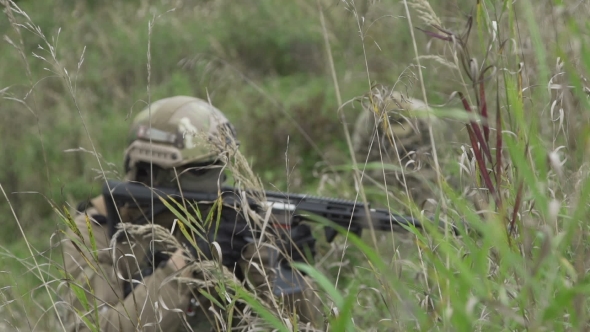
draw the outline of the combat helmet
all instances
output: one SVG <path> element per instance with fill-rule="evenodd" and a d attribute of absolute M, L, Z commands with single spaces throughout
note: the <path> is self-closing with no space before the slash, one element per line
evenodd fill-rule
<path fill-rule="evenodd" d="M 361 100 L 363 108 L 356 121 L 352 136 L 353 149 L 360 169 L 365 171 L 363 179 L 365 184 L 372 184 L 371 180 L 387 185 L 388 190 L 392 191 L 396 197 L 405 197 L 408 192 L 413 200 L 419 205 L 432 196 L 432 191 L 429 185 L 434 179 L 436 174 L 431 166 L 431 142 L 428 128 L 429 122 L 433 125 L 438 124 L 436 118 L 427 116 L 432 110 L 421 100 L 408 97 L 401 93 L 385 86 L 376 86 L 366 95 Z M 369 169 L 364 170 L 367 163 L 373 163 Z M 402 167 L 404 171 L 402 176 Z"/>
<path fill-rule="evenodd" d="M 380 87 L 372 90 L 368 97 L 363 99 L 363 110 L 356 121 L 352 138 L 353 146 L 359 161 L 365 161 L 368 156 L 369 161 L 381 160 L 379 147 L 374 147 L 369 153 L 369 147 L 379 144 L 384 148 L 386 154 L 392 153 L 389 158 L 396 159 L 393 145 L 391 135 L 395 138 L 400 155 L 402 159 L 412 152 L 423 150 L 430 145 L 427 120 L 431 122 L 437 122 L 435 117 L 428 118 L 425 113 L 431 110 L 423 101 L 405 96 L 399 92 L 385 87 Z"/>
<path fill-rule="evenodd" d="M 151 176 L 154 185 L 163 186 L 175 186 L 177 175 L 187 173 L 187 176 L 180 177 L 186 185 L 190 186 L 190 182 L 206 175 L 210 178 L 212 166 L 221 164 L 225 156 L 239 145 L 233 125 L 229 121 L 221 111 L 202 99 L 186 96 L 176 96 L 155 101 L 136 115 L 132 122 L 129 133 L 129 145 L 125 152 L 125 172 L 128 180 L 145 182 Z"/>

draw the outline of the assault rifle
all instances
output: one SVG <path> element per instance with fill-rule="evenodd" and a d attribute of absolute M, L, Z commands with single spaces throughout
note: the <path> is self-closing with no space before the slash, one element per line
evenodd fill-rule
<path fill-rule="evenodd" d="M 274 226 L 287 229 L 304 220 L 313 221 L 312 214 L 325 218 L 343 227 L 360 236 L 362 230 L 370 227 L 370 222 L 375 230 L 384 231 L 406 231 L 406 227 L 413 226 L 422 228 L 420 221 L 414 218 L 393 214 L 384 209 L 365 208 L 362 202 L 358 202 L 334 198 L 317 197 L 308 195 L 268 191 L 264 192 L 265 200 L 255 199 L 260 193 L 249 191 L 240 191 L 230 187 L 222 187 L 220 192 L 224 205 L 240 207 L 246 202 L 252 210 L 265 214 L 270 206 L 274 222 Z M 119 217 L 116 209 L 126 204 L 149 209 L 145 215 L 155 215 L 164 212 L 167 208 L 161 199 L 167 202 L 184 200 L 202 204 L 211 204 L 219 198 L 218 193 L 209 193 L 185 191 L 169 188 L 151 188 L 143 184 L 131 182 L 121 182 L 109 180 L 103 186 L 103 194 L 107 209 L 109 230 L 111 237 L 115 232 Z M 274 283 L 274 294 L 279 295 L 300 292 L 304 281 L 300 274 L 278 263 L 278 251 L 273 259 L 277 273 Z M 330 227 L 324 227 L 327 241 L 331 242 L 338 232 Z M 145 219 L 141 217 L 133 223 L 146 223 Z"/>
<path fill-rule="evenodd" d="M 358 202 L 335 198 L 320 197 L 302 194 L 284 193 L 269 191 L 264 191 L 266 200 L 262 202 L 253 197 L 254 192 L 246 192 L 246 199 L 251 209 L 263 212 L 270 206 L 276 223 L 282 228 L 289 228 L 291 224 L 296 224 L 304 220 L 313 221 L 309 218 L 310 214 L 320 216 L 331 221 L 355 234 L 360 236 L 362 229 L 370 228 L 372 222 L 373 230 L 402 232 L 409 226 L 422 227 L 420 221 L 412 217 L 393 214 L 385 209 L 370 208 L 366 211 L 362 202 Z M 103 187 L 103 193 L 106 203 L 111 235 L 113 236 L 118 219 L 116 208 L 127 203 L 140 206 L 146 206 L 151 209 L 150 213 L 145 215 L 156 215 L 167 209 L 160 199 L 167 201 L 176 200 L 185 200 L 195 202 L 213 202 L 220 197 L 215 193 L 208 193 L 185 191 L 181 191 L 171 188 L 152 188 L 139 183 L 108 180 Z M 243 204 L 244 197 L 233 187 L 221 187 L 221 196 L 224 204 L 239 207 Z M 327 241 L 331 242 L 337 234 L 334 229 L 327 227 L 325 233 Z"/>

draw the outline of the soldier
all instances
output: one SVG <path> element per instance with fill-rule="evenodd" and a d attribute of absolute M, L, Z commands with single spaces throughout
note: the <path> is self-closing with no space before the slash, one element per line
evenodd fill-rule
<path fill-rule="evenodd" d="M 436 185 L 436 176 L 432 156 L 432 149 L 428 127 L 428 121 L 438 126 L 440 122 L 432 116 L 428 117 L 429 108 L 423 101 L 407 97 L 396 91 L 390 90 L 384 87 L 375 87 L 368 96 L 363 98 L 363 110 L 357 119 L 353 132 L 352 142 L 357 162 L 361 171 L 365 170 L 363 175 L 365 184 L 377 183 L 384 184 L 388 191 L 392 192 L 405 206 L 408 195 L 419 208 L 423 208 L 428 198 L 435 198 L 433 189 Z"/>
<path fill-rule="evenodd" d="M 319 326 L 318 299 L 308 283 L 304 284 L 300 292 L 285 295 L 278 300 L 269 295 L 269 272 L 273 268 L 269 253 L 250 239 L 255 237 L 242 213 L 224 205 L 219 215 L 213 210 L 214 219 L 219 217 L 219 226 L 210 228 L 205 239 L 198 238 L 198 249 L 196 263 L 190 259 L 186 251 L 176 245 L 183 238 L 174 222 L 175 216 L 171 210 L 159 213 L 152 218 L 150 212 L 131 207 L 120 208 L 121 222 L 115 235 L 109 232 L 107 213 L 103 196 L 98 196 L 79 206 L 78 212 L 67 231 L 68 239 L 63 241 L 64 266 L 67 282 L 63 299 L 68 305 L 61 316 L 69 331 L 91 331 L 96 327 L 101 331 L 173 331 L 190 330 L 201 331 L 205 328 L 226 329 L 226 312 L 212 298 L 227 304 L 227 297 L 216 292 L 221 288 L 230 288 L 231 282 L 247 285 L 262 303 L 273 302 L 272 309 L 279 310 L 281 300 L 290 313 L 298 313 L 300 321 Z M 125 152 L 125 164 L 126 179 L 155 187 L 168 187 L 217 193 L 219 185 L 225 181 L 224 164 L 232 147 L 238 145 L 233 127 L 220 111 L 203 100 L 191 97 L 177 96 L 156 101 L 136 116 L 130 129 L 130 143 Z M 291 230 L 294 240 L 289 243 L 302 252 L 309 250 L 313 255 L 315 242 L 307 225 Z M 234 319 L 234 325 L 245 322 L 245 315 Z M 206 217 L 210 212 L 206 206 L 199 212 Z M 221 266 L 213 261 L 213 257 L 219 258 L 221 253 Z M 302 261 L 302 256 L 293 255 L 292 259 Z M 239 313 L 244 307 L 236 306 L 234 311 Z M 141 226 L 138 219 L 148 226 Z"/>

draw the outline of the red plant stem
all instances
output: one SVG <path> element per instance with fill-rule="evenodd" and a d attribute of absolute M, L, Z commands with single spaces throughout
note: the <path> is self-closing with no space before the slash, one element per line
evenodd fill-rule
<path fill-rule="evenodd" d="M 476 122 L 472 120 L 473 121 L 470 121 L 473 131 L 483 150 L 483 151 L 490 162 L 492 162 L 492 159 L 491 154 L 487 145 L 482 135 L 481 130 Z M 472 110 L 464 96 L 461 92 L 458 92 L 458 94 L 463 104 L 463 105 L 467 112 L 472 113 L 473 113 Z"/>
<path fill-rule="evenodd" d="M 481 78 L 480 76 L 479 90 L 481 107 L 480 105 L 481 111 L 481 115 L 484 120 L 483 127 L 483 131 L 485 140 L 489 147 L 489 129 L 488 116 L 486 98 L 485 93 L 485 89 L 483 81 L 483 73 Z"/>
<path fill-rule="evenodd" d="M 522 199 L 523 187 L 523 181 L 521 180 L 519 185 L 517 194 L 515 202 L 513 209 L 512 217 L 510 223 L 510 234 L 508 235 L 513 235 L 513 234 L 515 230 L 515 226 L 517 214 L 521 204 Z"/>
<path fill-rule="evenodd" d="M 501 191 L 502 167 L 502 150 L 503 146 L 502 131 L 502 120 L 501 116 L 499 98 L 499 94 L 496 94 L 497 99 L 496 103 L 497 107 L 496 114 L 496 173 L 496 188 Z M 502 198 L 499 194 L 500 204 L 502 203 Z M 502 206 L 498 206 L 501 208 Z"/>
<path fill-rule="evenodd" d="M 480 149 L 478 145 L 473 131 L 471 127 L 467 124 L 467 128 L 477 163 L 480 170 L 480 173 L 483 179 L 486 186 L 490 192 L 490 193 L 494 198 L 497 206 L 499 203 L 495 189 L 486 168 L 484 159 Z"/>

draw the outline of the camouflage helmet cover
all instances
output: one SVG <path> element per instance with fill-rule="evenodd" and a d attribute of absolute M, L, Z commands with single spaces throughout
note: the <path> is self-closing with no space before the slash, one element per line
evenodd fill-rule
<path fill-rule="evenodd" d="M 125 152 L 126 162 L 126 170 L 132 169 L 138 162 L 144 162 L 151 163 L 165 169 L 192 164 L 203 164 L 214 163 L 222 153 L 232 146 L 237 146 L 237 142 L 234 128 L 222 112 L 205 101 L 198 98 L 183 96 L 176 96 L 159 100 L 142 110 L 133 120 L 129 134 L 129 146 Z"/>
<path fill-rule="evenodd" d="M 389 135 L 389 128 L 402 147 L 409 148 L 417 144 L 429 144 L 427 126 L 427 121 L 436 122 L 436 118 L 429 118 L 425 116 L 427 112 L 431 110 L 423 101 L 405 96 L 397 91 L 383 88 L 371 90 L 371 98 L 365 98 L 363 101 L 363 110 L 357 119 L 355 125 L 352 138 L 354 150 L 362 155 L 362 160 L 366 159 L 366 150 L 371 144 L 371 137 L 376 129 L 380 134 L 379 137 Z M 383 122 L 386 118 L 389 122 L 387 126 L 388 130 L 384 132 Z M 376 154 L 379 149 L 375 149 Z"/>

